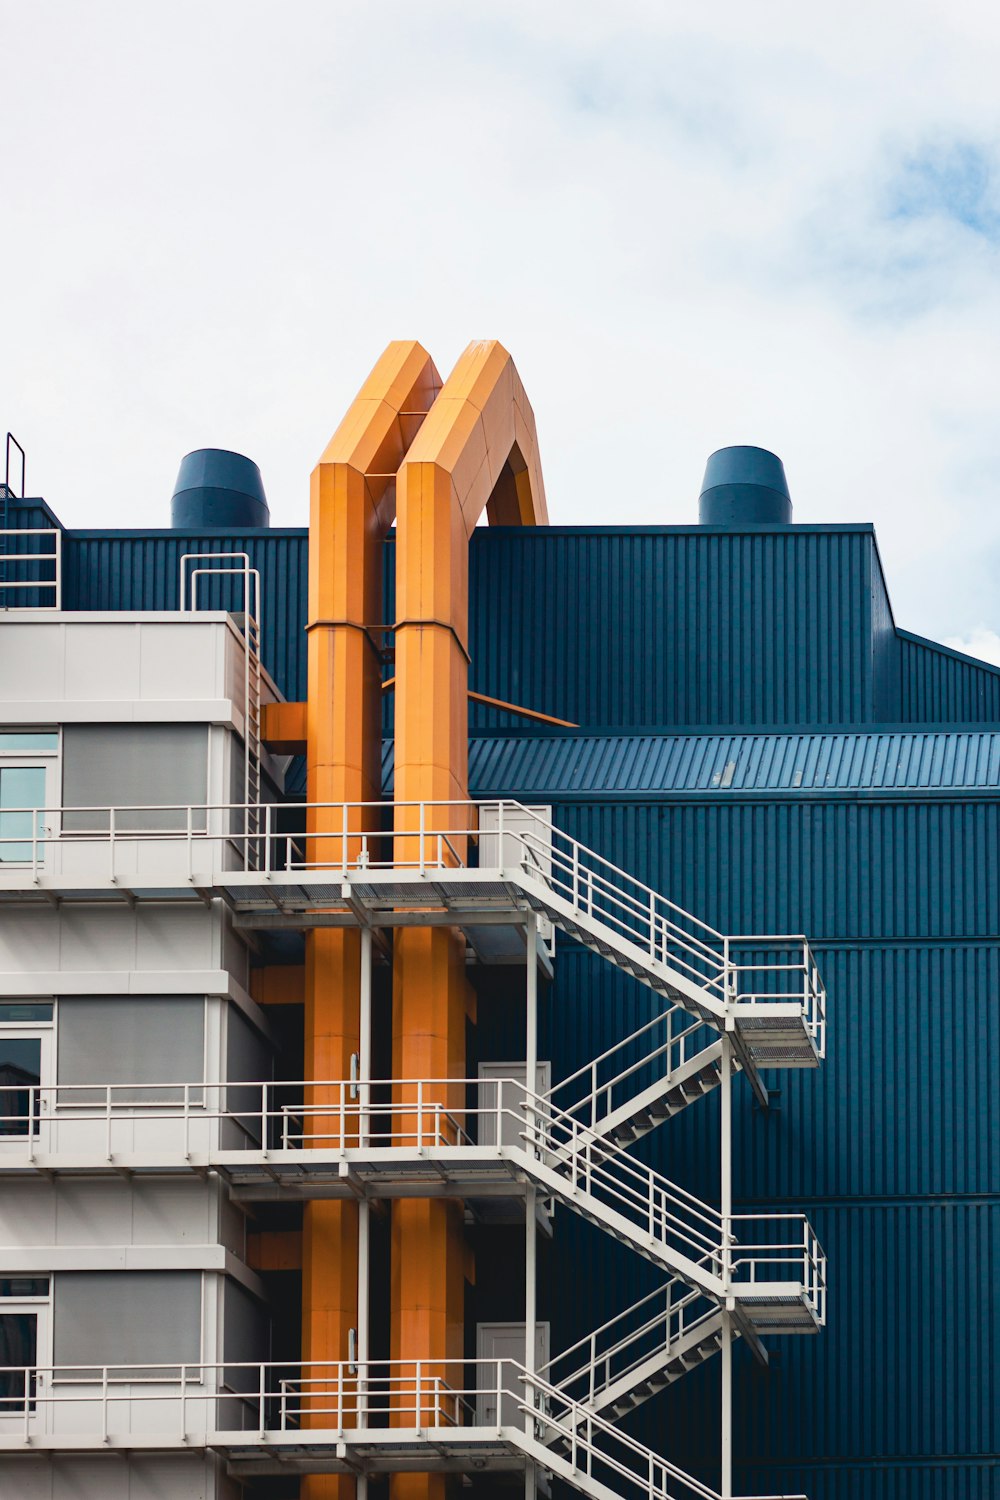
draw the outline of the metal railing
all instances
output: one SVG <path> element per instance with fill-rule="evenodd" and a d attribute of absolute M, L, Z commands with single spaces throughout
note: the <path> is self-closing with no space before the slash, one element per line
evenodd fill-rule
<path fill-rule="evenodd" d="M 57 528 L 0 528 L 0 609 L 9 610 L 55 611 L 61 609 L 62 563 L 62 532 Z"/>
<path fill-rule="evenodd" d="M 719 1305 L 700 1291 L 691 1289 L 673 1278 L 599 1326 L 549 1361 L 539 1373 L 568 1396 L 593 1407 L 609 1389 L 622 1385 L 654 1359 L 665 1365 L 679 1346 L 689 1348 L 698 1333 L 707 1334 L 719 1318 Z"/>
<path fill-rule="evenodd" d="M 586 1495 L 601 1497 L 610 1488 L 627 1500 L 720 1500 L 717 1493 L 516 1361 L 508 1359 L 410 1360 L 352 1363 L 342 1362 L 290 1364 L 240 1362 L 91 1366 L 17 1365 L 0 1367 L 0 1451 L 31 1450 L 44 1432 L 47 1447 L 70 1451 L 88 1447 L 233 1448 L 293 1446 L 301 1457 L 313 1446 L 328 1453 L 331 1442 L 368 1444 L 370 1458 L 377 1445 L 391 1458 L 394 1445 L 402 1445 L 416 1468 L 413 1441 L 426 1442 L 429 1466 L 436 1466 L 450 1442 L 461 1440 L 464 1449 L 478 1438 L 494 1448 L 498 1440 L 550 1466 Z M 756 1500 L 805 1500 L 805 1496 L 771 1496 Z"/>
<path fill-rule="evenodd" d="M 718 1040 L 718 1031 L 694 1018 L 679 1006 L 670 1006 L 586 1064 L 554 1085 L 547 1096 L 562 1109 L 593 1129 L 616 1109 L 627 1104 L 647 1085 L 657 1082 L 669 1087 L 669 1078 Z"/>
<path fill-rule="evenodd" d="M 741 1215 L 748 1236 L 738 1241 L 718 1210 L 607 1141 L 516 1079 L 422 1079 L 130 1084 L 17 1085 L 0 1090 L 0 1153 L 10 1162 L 20 1154 L 31 1164 L 41 1154 L 49 1171 L 49 1136 L 62 1125 L 73 1133 L 72 1153 L 86 1155 L 84 1126 L 96 1124 L 93 1161 L 114 1161 L 117 1126 L 172 1121 L 176 1135 L 155 1132 L 145 1150 L 181 1162 L 207 1151 L 258 1152 L 276 1164 L 282 1152 L 324 1151 L 331 1157 L 388 1152 L 398 1159 L 449 1148 L 498 1156 L 514 1153 L 529 1172 L 534 1161 L 540 1182 L 573 1209 L 628 1235 L 636 1247 L 676 1270 L 676 1257 L 724 1283 L 788 1283 L 788 1297 L 806 1296 L 821 1322 L 824 1261 L 808 1221 L 801 1215 Z M 200 1121 L 230 1126 L 231 1139 L 205 1143 L 195 1136 Z M 768 1244 L 763 1226 L 781 1222 L 780 1240 Z"/>
<path fill-rule="evenodd" d="M 700 990 L 718 1013 L 740 1001 L 799 1007 L 807 1033 L 822 1056 L 825 1034 L 825 992 L 807 940 L 800 934 L 766 934 L 733 938 L 720 933 L 556 828 L 549 820 L 514 801 L 471 802 L 248 803 L 152 804 L 111 807 L 5 809 L 0 816 L 0 839 L 9 845 L 4 865 L 19 865 L 37 885 L 52 847 L 93 845 L 114 883 L 124 874 L 122 849 L 166 844 L 179 850 L 176 877 L 200 884 L 237 869 L 266 878 L 322 875 L 343 880 L 406 872 L 421 879 L 485 867 L 514 879 L 559 922 L 571 922 L 668 982 L 671 974 Z M 479 858 L 479 829 L 485 811 L 489 817 L 488 849 L 499 861 L 484 867 Z"/>

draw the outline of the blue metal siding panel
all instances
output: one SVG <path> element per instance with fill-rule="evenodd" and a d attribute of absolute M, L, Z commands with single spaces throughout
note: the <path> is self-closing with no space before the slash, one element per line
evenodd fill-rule
<path fill-rule="evenodd" d="M 871 646 L 870 572 L 873 540 L 870 530 L 822 532 L 802 528 L 742 534 L 698 528 L 589 533 L 557 528 L 524 531 L 486 528 L 476 533 L 470 552 L 472 688 L 586 725 L 853 723 L 871 721 L 875 704 Z M 482 728 L 504 722 L 494 712 L 477 709 L 472 722 Z"/>
<path fill-rule="evenodd" d="M 1000 928 L 1000 867 L 994 853 L 1000 846 L 1000 801 L 833 801 L 789 799 L 781 801 L 586 803 L 554 803 L 556 824 L 719 929 L 734 933 L 805 931 L 814 941 L 994 938 Z"/>
<path fill-rule="evenodd" d="M 901 631 L 898 636 L 901 678 L 901 719 L 906 722 L 936 723 L 941 722 L 1000 722 L 1000 669 L 971 661 L 931 642 Z"/>
<path fill-rule="evenodd" d="M 79 610 L 168 610 L 178 608 L 180 560 L 185 553 L 245 551 L 262 574 L 262 660 L 286 698 L 298 701 L 306 696 L 305 628 L 307 603 L 308 533 L 275 530 L 230 537 L 214 533 L 186 536 L 173 532 L 107 533 L 67 532 L 64 539 L 64 608 Z M 199 582 L 199 598 L 207 607 L 241 609 L 239 581 L 233 578 Z"/>

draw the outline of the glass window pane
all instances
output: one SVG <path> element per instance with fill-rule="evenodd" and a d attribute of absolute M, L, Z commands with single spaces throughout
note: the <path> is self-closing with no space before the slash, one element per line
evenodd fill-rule
<path fill-rule="evenodd" d="M 207 763 L 208 731 L 205 725 L 170 724 L 130 725 L 71 724 L 64 728 L 63 771 L 64 830 L 75 832 L 100 832 L 109 827 L 107 808 L 117 807 L 116 826 L 121 831 L 180 831 L 187 826 L 186 806 L 205 804 L 207 793 Z M 195 828 L 204 827 L 204 815 L 196 815 Z"/>
<path fill-rule="evenodd" d="M 37 1098 L 32 1112 L 32 1088 L 37 1088 L 40 1083 L 41 1043 L 40 1038 L 11 1038 L 0 1033 L 0 1137 L 23 1136 L 28 1135 L 30 1114 L 37 1111 Z"/>
<path fill-rule="evenodd" d="M 198 1363 L 201 1357 L 201 1273 L 186 1272 L 64 1272 L 55 1277 L 53 1326 L 55 1366 L 177 1366 Z"/>
<path fill-rule="evenodd" d="M 12 1366 L 33 1367 L 37 1361 L 37 1313 L 25 1312 L 0 1312 L 0 1366 Z M 0 1371 L 0 1411 L 24 1410 L 26 1372 L 16 1370 Z M 34 1372 L 27 1374 L 30 1397 L 34 1395 Z M 33 1409 L 35 1401 L 31 1400 L 28 1409 Z"/>
<path fill-rule="evenodd" d="M 0 1298 L 15 1298 L 22 1299 L 40 1297 L 49 1297 L 49 1277 L 14 1276 L 0 1278 Z"/>
<path fill-rule="evenodd" d="M 4 767 L 0 766 L 0 863 L 24 863 L 32 858 L 32 812 L 26 809 L 45 808 L 45 767 Z M 39 814 L 37 831 L 41 832 L 42 820 Z M 25 838 L 28 842 L 17 842 Z"/>
<path fill-rule="evenodd" d="M 0 753 L 9 752 L 42 751 L 55 753 L 58 747 L 58 735 L 57 731 L 22 730 L 0 732 Z"/>
<path fill-rule="evenodd" d="M 15 1002 L 0 1002 L 0 1025 L 13 1023 L 36 1022 L 51 1022 L 53 1018 L 53 1002 L 39 1002 L 17 1001 Z"/>

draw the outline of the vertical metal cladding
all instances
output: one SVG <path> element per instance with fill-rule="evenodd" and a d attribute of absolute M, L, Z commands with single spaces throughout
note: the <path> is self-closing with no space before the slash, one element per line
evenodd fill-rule
<path fill-rule="evenodd" d="M 1000 799 L 988 794 L 972 798 L 906 794 L 868 797 L 781 796 L 769 800 L 718 796 L 610 803 L 555 801 L 556 820 L 565 831 L 618 863 L 712 925 L 729 932 L 807 932 L 813 941 L 993 938 L 1000 929 L 1000 875 L 994 851 L 1000 846 Z"/>
<path fill-rule="evenodd" d="M 899 796 L 676 797 L 627 802 L 555 802 L 556 823 L 726 931 L 807 931 L 816 946 L 829 994 L 829 1055 L 820 1070 L 771 1075 L 776 1108 L 764 1115 L 741 1084 L 736 1095 L 736 1198 L 738 1211 L 807 1212 L 829 1256 L 829 1325 L 821 1338 L 771 1340 L 773 1366 L 761 1373 L 743 1348 L 737 1362 L 737 1446 L 744 1492 L 803 1490 L 813 1495 L 990 1494 L 977 1486 L 1000 1447 L 1000 1415 L 991 1372 L 1000 1365 L 1000 1297 L 994 1284 L 1000 1246 L 1000 1121 L 994 1108 L 994 1061 L 1000 1045 L 1000 899 L 996 883 L 1000 801 L 989 791 Z M 625 1034 L 656 1009 L 655 997 L 568 942 L 560 947 L 544 1040 L 557 1078 Z M 570 1228 L 562 1219 L 558 1236 L 571 1235 L 573 1256 L 550 1289 L 555 1348 L 646 1291 L 646 1277 L 585 1225 Z M 710 1363 L 633 1414 L 634 1431 L 686 1468 L 713 1480 L 718 1369 Z M 708 1201 L 718 1193 L 717 1104 L 703 1100 L 645 1139 L 639 1154 Z"/>
<path fill-rule="evenodd" d="M 1000 671 L 986 664 L 981 665 L 935 643 L 899 630 L 898 639 L 901 667 L 900 705 L 903 722 L 952 723 L 997 722 L 1000 718 Z"/>
<path fill-rule="evenodd" d="M 185 553 L 245 551 L 261 573 L 263 626 L 262 657 L 265 667 L 288 700 L 304 700 L 306 689 L 305 635 L 308 563 L 308 534 L 306 530 L 275 529 L 236 535 L 204 532 L 185 535 L 174 532 L 68 531 L 64 537 L 64 608 L 76 610 L 170 610 L 179 608 L 180 559 Z M 199 600 L 211 608 L 242 609 L 237 579 L 204 580 L 199 587 Z"/>
<path fill-rule="evenodd" d="M 809 1213 L 830 1258 L 831 1323 L 824 1338 L 782 1340 L 776 1369 L 763 1379 L 743 1360 L 737 1400 L 741 1461 L 757 1465 L 817 1460 L 939 1458 L 989 1459 L 1000 1450 L 1000 1410 L 992 1376 L 997 1360 L 999 1313 L 995 1272 L 1000 1247 L 1000 1203 L 901 1203 L 809 1206 Z"/>
<path fill-rule="evenodd" d="M 804 527 L 742 532 L 704 528 L 481 530 L 474 537 L 471 552 L 471 687 L 582 724 L 628 726 L 723 724 L 856 723 L 872 719 L 876 707 L 871 641 L 872 530 Z M 510 721 L 477 708 L 471 721 L 478 728 Z"/>

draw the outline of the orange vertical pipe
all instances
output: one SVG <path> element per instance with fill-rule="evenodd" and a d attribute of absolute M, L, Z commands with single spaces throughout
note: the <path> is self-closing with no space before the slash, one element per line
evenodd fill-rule
<path fill-rule="evenodd" d="M 511 359 L 498 343 L 471 344 L 442 389 L 398 476 L 395 778 L 396 832 L 413 833 L 419 814 L 405 804 L 420 800 L 451 804 L 429 815 L 439 826 L 468 827 L 462 803 L 467 797 L 468 541 L 482 510 L 509 525 L 547 519 L 533 417 Z M 440 1200 L 396 1202 L 392 1222 L 392 1354 L 395 1359 L 435 1361 L 438 1374 L 462 1359 L 464 1244 L 461 1204 Z M 394 1077 L 404 1079 L 464 1078 L 467 985 L 462 935 L 446 929 L 403 928 L 397 933 L 394 948 L 393 995 Z M 413 1474 L 391 1477 L 392 1500 L 443 1500 L 446 1476 Z M 397 851 L 411 858 L 419 840 L 397 840 Z M 461 855 L 465 839 L 452 839 Z M 461 1099 L 447 1101 L 460 1110 Z"/>
<path fill-rule="evenodd" d="M 417 342 L 390 343 L 335 433 L 311 479 L 309 574 L 308 683 L 306 725 L 308 802 L 338 804 L 376 801 L 381 795 L 381 675 L 377 641 L 372 630 L 381 617 L 381 546 L 395 510 L 394 486 L 384 476 L 396 471 L 441 383 L 431 359 Z M 313 1201 L 305 1206 L 303 1226 L 302 1344 L 304 1362 L 341 1361 L 348 1357 L 348 1329 L 357 1326 L 358 1215 L 356 1205 Z M 360 934 L 326 929 L 307 934 L 305 972 L 305 1066 L 307 1079 L 346 1080 L 352 1052 L 360 1050 Z M 312 809 L 308 815 L 308 857 L 322 863 L 339 857 L 344 819 L 342 807 Z M 302 1483 L 302 1500 L 345 1500 L 355 1489 L 351 1476 L 307 1476 Z M 314 1087 L 307 1102 L 328 1109 L 338 1103 L 338 1090 Z M 307 1118 L 307 1131 L 330 1133 L 331 1117 L 320 1113 Z M 355 835 L 374 820 L 355 808 L 348 824 Z"/>

